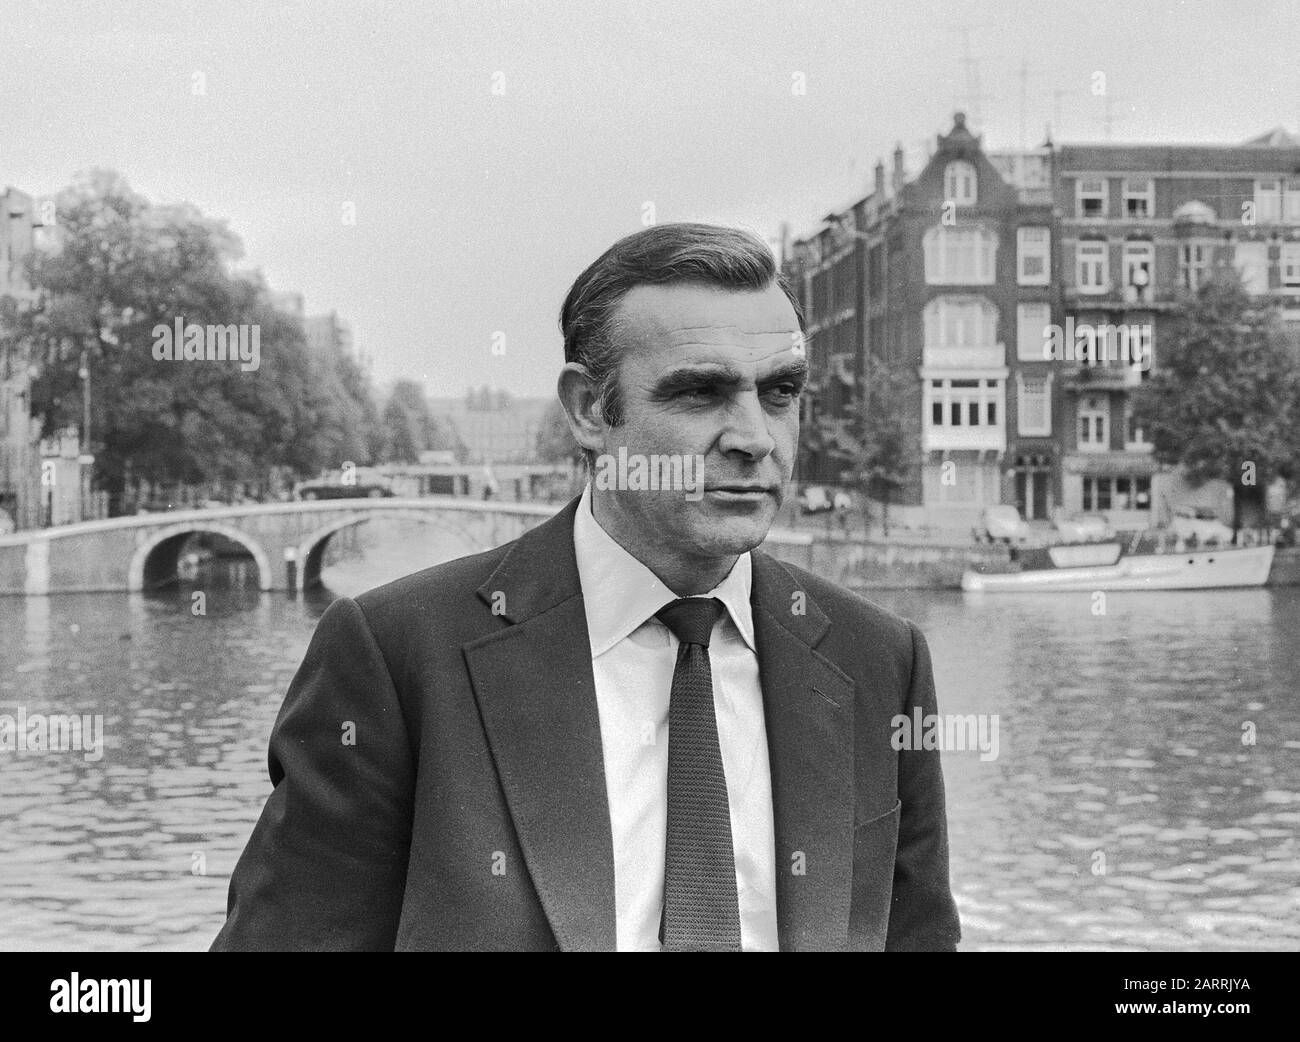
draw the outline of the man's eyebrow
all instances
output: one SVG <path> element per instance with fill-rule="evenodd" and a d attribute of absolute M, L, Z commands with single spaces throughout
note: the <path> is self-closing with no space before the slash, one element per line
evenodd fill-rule
<path fill-rule="evenodd" d="M 732 367 L 717 363 L 704 363 L 692 365 L 682 366 L 669 371 L 655 380 L 654 387 L 656 391 L 667 391 L 683 389 L 704 382 L 713 384 L 734 385 L 740 383 L 743 378 L 741 373 Z"/>
<path fill-rule="evenodd" d="M 768 329 L 752 330 L 744 329 L 733 324 L 718 325 L 714 324 L 706 324 L 695 326 L 679 326 L 678 330 L 693 332 L 704 330 L 735 330 L 747 335 L 765 335 L 780 334 L 788 337 L 792 331 L 786 327 Z"/>
<path fill-rule="evenodd" d="M 805 359 L 791 362 L 784 363 L 771 373 L 758 381 L 760 385 L 766 386 L 771 384 L 793 380 L 802 384 L 808 378 L 809 366 Z"/>
<path fill-rule="evenodd" d="M 744 376 L 732 367 L 717 363 L 702 363 L 673 369 L 659 377 L 654 384 L 654 390 L 661 393 L 684 389 L 703 383 L 727 386 L 733 386 L 743 382 Z M 809 367 L 805 359 L 785 363 L 757 381 L 758 386 L 766 387 L 781 382 L 793 381 L 801 384 L 806 381 Z"/>

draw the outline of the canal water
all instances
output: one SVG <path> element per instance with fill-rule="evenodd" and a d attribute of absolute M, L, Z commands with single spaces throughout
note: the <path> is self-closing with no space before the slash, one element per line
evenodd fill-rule
<path fill-rule="evenodd" d="M 868 596 L 917 622 L 929 638 L 943 713 L 984 715 L 999 728 L 996 759 L 975 750 L 945 752 L 953 880 L 964 928 L 963 949 L 1295 950 L 1300 940 L 1300 588 L 1170 594 L 1111 594 L 1102 605 L 1086 594 L 988 596 L 981 601 L 956 592 L 886 591 Z M 95 595 L 0 599 L 0 712 L 101 714 L 105 734 L 102 759 L 75 752 L 0 752 L 0 950 L 203 950 L 222 923 L 229 875 L 267 795 L 266 741 L 278 707 L 331 590 L 301 600 L 233 584 L 228 570 L 159 596 Z M 440 556 L 423 531 L 401 532 L 371 529 L 324 573 L 335 592 L 352 593 Z"/>

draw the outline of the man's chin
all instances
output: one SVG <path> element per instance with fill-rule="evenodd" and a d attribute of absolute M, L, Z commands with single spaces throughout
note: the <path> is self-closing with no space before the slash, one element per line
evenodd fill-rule
<path fill-rule="evenodd" d="M 745 517 L 718 515 L 708 512 L 694 531 L 698 551 L 709 556 L 739 556 L 761 545 L 766 538 L 774 519 L 772 515 Z"/>

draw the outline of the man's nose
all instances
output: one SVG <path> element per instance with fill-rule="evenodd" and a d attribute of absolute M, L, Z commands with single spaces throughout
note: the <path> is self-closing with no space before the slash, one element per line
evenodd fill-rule
<path fill-rule="evenodd" d="M 753 460 L 761 460 L 773 452 L 776 443 L 768 428 L 768 418 L 757 393 L 736 395 L 727 414 L 726 424 L 719 440 L 719 448 L 725 453 L 740 453 Z"/>

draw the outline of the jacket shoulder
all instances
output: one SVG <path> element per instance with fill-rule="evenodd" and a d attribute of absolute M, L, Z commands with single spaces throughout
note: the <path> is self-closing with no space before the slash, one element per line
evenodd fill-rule
<path fill-rule="evenodd" d="M 466 599 L 477 601 L 476 592 L 509 553 L 513 542 L 480 553 L 447 561 L 413 573 L 360 594 L 355 599 L 370 625 L 379 631 L 394 624 L 405 629 L 415 619 L 433 619 L 451 612 L 462 611 Z"/>
<path fill-rule="evenodd" d="M 904 653 L 910 661 L 912 655 L 914 639 L 921 634 L 914 623 L 904 617 L 886 609 L 861 595 L 791 563 L 778 560 L 777 564 L 791 575 L 799 587 L 807 591 L 811 598 L 826 615 L 834 631 L 853 635 L 854 639 L 867 639 L 877 646 L 886 646 Z"/>

